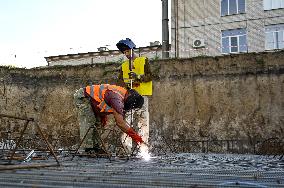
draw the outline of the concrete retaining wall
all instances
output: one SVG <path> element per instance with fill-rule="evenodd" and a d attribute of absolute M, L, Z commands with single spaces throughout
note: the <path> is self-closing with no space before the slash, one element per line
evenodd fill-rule
<path fill-rule="evenodd" d="M 259 53 L 214 57 L 201 57 L 190 59 L 182 59 L 160 60 L 151 62 L 151 68 L 154 74 L 153 95 L 149 98 L 150 118 L 150 142 L 153 151 L 167 150 L 171 147 L 177 147 L 178 151 L 189 149 L 184 143 L 191 140 L 242 139 L 255 140 L 276 137 L 283 137 L 284 133 L 284 51 L 270 53 Z M 50 140 L 57 140 L 57 147 L 73 147 L 79 142 L 79 128 L 76 119 L 77 115 L 73 105 L 72 97 L 75 90 L 89 83 L 115 83 L 118 72 L 118 64 L 97 64 L 93 65 L 55 67 L 49 67 L 37 69 L 11 69 L 4 67 L 0 68 L 0 113 L 21 116 L 33 117 L 45 131 Z M 8 132 L 19 132 L 22 122 L 5 118 L 0 118 L 0 125 L 1 139 L 7 138 Z M 34 131 L 31 127 L 30 131 Z"/>

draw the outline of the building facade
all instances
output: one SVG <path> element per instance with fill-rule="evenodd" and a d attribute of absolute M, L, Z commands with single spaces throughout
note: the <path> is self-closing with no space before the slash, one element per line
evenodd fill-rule
<path fill-rule="evenodd" d="M 95 52 L 88 52 L 84 53 L 70 54 L 54 56 L 45 57 L 46 60 L 48 64 L 48 66 L 58 66 L 63 65 L 61 66 L 70 65 L 76 65 L 89 64 L 102 63 L 113 62 L 122 63 L 127 58 L 118 50 L 112 50 L 102 49 L 101 51 Z M 160 59 L 162 56 L 162 47 L 159 43 L 157 46 L 155 42 L 154 44 L 147 47 L 140 47 L 134 50 L 135 53 L 139 56 L 145 56 L 149 58 L 150 60 L 153 59 Z"/>
<path fill-rule="evenodd" d="M 171 0 L 171 57 L 178 57 L 182 58 L 200 56 L 218 56 L 224 54 L 236 53 L 259 52 L 270 50 L 284 49 L 284 0 Z"/>

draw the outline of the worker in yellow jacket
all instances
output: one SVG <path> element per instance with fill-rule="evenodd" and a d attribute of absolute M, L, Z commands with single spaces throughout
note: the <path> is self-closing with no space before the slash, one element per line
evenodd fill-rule
<path fill-rule="evenodd" d="M 150 69 L 150 65 L 147 57 L 139 57 L 133 52 L 136 46 L 131 39 L 127 38 L 124 40 L 120 40 L 116 45 L 119 50 L 127 57 L 127 60 L 122 63 L 121 67 L 121 71 L 119 77 L 119 79 L 124 81 L 125 87 L 130 88 L 136 90 L 139 94 L 143 96 L 144 100 L 144 104 L 142 108 L 134 112 L 135 114 L 131 117 L 139 117 L 132 119 L 128 118 L 129 123 L 132 122 L 134 128 L 138 130 L 138 131 L 142 136 L 143 140 L 148 144 L 149 132 L 149 117 L 148 100 L 148 96 L 152 96 L 152 74 Z M 129 149 L 133 146 L 129 140 L 126 145 Z"/>

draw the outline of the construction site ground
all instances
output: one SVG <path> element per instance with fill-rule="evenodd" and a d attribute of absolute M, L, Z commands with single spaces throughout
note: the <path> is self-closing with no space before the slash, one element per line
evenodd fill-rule
<path fill-rule="evenodd" d="M 169 154 L 156 156 L 152 156 L 148 161 L 138 157 L 126 159 L 116 158 L 94 158 L 77 156 L 71 161 L 71 156 L 59 156 L 60 166 L 56 166 L 41 168 L 28 168 L 4 170 L 6 168 L 13 167 L 13 165 L 4 165 L 2 160 L 0 175 L 0 187 L 72 187 L 169 187 L 246 187 L 284 187 L 284 159 L 279 156 L 249 155 L 231 154 L 214 154 L 192 153 L 181 153 L 179 154 Z M 52 157 L 46 160 L 32 160 L 28 162 L 18 162 L 18 164 L 30 166 L 34 165 L 51 164 L 57 164 Z"/>

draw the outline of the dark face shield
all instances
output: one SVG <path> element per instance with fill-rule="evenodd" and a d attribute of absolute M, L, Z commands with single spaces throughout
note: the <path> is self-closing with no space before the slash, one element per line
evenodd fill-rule
<path fill-rule="evenodd" d="M 130 94 L 125 101 L 124 108 L 125 111 L 128 111 L 132 109 L 138 108 L 142 108 L 142 107 L 144 103 L 144 98 L 136 91 L 132 89 L 130 90 L 129 91 Z"/>
<path fill-rule="evenodd" d="M 120 40 L 116 45 L 119 50 L 123 53 L 125 49 L 132 49 L 136 48 L 136 46 L 131 39 L 127 38 L 124 40 Z"/>
<path fill-rule="evenodd" d="M 130 49 L 127 45 L 123 44 L 117 44 L 118 49 L 123 53 L 125 52 L 123 51 L 130 50 Z"/>

